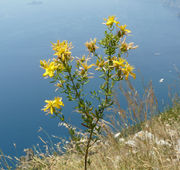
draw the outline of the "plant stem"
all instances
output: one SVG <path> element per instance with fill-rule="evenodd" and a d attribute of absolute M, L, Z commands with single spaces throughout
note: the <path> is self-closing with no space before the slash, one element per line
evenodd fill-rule
<path fill-rule="evenodd" d="M 89 135 L 88 142 L 86 147 L 85 160 L 85 170 L 87 170 L 87 163 L 88 155 L 89 151 L 90 143 L 91 142 L 94 129 L 96 126 L 99 120 L 98 118 L 95 124 L 96 125 L 92 127 L 90 133 L 90 137 Z M 81 100 L 81 99 L 76 87 L 74 83 L 74 81 L 72 77 L 71 73 L 68 69 L 68 73 L 71 81 L 74 89 L 77 97 L 80 102 Z M 88 114 L 86 113 L 85 113 L 86 115 Z"/>
<path fill-rule="evenodd" d="M 109 93 L 109 69 L 107 75 L 107 81 L 106 79 L 107 84 L 106 88 L 107 86 L 107 92 L 105 93 Z M 108 99 L 108 94 L 106 94 L 106 104 Z"/>
<path fill-rule="evenodd" d="M 84 162 L 85 160 L 84 164 L 84 166 L 85 164 L 84 169 L 87 170 L 88 157 L 90 145 L 93 135 L 94 129 L 97 125 L 99 120 L 99 117 L 97 117 L 97 119 L 94 125 L 92 121 L 91 126 L 91 127 L 89 136 L 86 148 L 85 157 Z M 82 99 L 81 98 L 79 92 L 78 92 L 74 82 L 73 78 L 69 69 L 68 70 L 67 68 L 70 79 L 71 83 L 72 81 L 73 88 L 76 94 L 77 98 L 79 101 L 80 103 Z M 107 81 L 106 79 L 107 83 L 107 90 L 105 102 L 105 106 L 107 103 L 108 99 L 109 83 L 109 75 L 110 73 L 108 69 L 107 77 Z M 86 112 L 85 113 L 88 117 L 88 113 Z M 103 110 L 101 112 L 105 111 L 104 110 L 104 107 Z"/>
<path fill-rule="evenodd" d="M 88 142 L 86 148 L 85 159 L 85 163 L 84 161 L 85 165 L 84 169 L 87 170 L 87 166 L 88 156 L 89 151 L 90 143 L 91 142 L 94 129 L 96 126 L 99 120 L 99 118 L 97 118 L 95 125 L 91 128 L 90 135 L 88 139 Z"/>

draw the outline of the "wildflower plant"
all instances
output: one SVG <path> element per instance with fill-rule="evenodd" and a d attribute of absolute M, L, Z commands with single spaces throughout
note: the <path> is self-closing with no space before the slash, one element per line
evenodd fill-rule
<path fill-rule="evenodd" d="M 85 155 L 85 169 L 87 169 L 89 147 L 91 146 L 91 141 L 97 139 L 97 135 L 101 133 L 101 126 L 99 123 L 103 118 L 105 110 L 113 105 L 113 87 L 117 81 L 126 80 L 131 76 L 135 79 L 134 67 L 129 64 L 126 59 L 128 55 L 129 50 L 137 48 L 133 43 L 126 43 L 126 38 L 131 31 L 126 28 L 126 25 L 120 25 L 120 22 L 116 20 L 115 16 L 111 16 L 107 18 L 109 19 L 104 19 L 107 29 L 105 32 L 104 38 L 97 43 L 96 39 L 91 40 L 85 43 L 89 53 L 88 56 L 84 55 L 81 57 L 73 57 L 71 51 L 72 47 L 72 43 L 68 43 L 67 41 L 62 41 L 61 43 L 58 39 L 57 43 L 52 43 L 52 48 L 54 52 L 54 58 L 47 60 L 49 61 L 41 60 L 40 63 L 41 67 L 45 70 L 44 77 L 48 77 L 52 79 L 51 83 L 55 83 L 57 89 L 55 90 L 60 91 L 60 94 L 64 93 L 69 101 L 75 101 L 76 105 L 75 109 L 81 116 L 81 125 L 85 127 L 85 131 L 89 134 L 86 146 Z M 45 100 L 46 104 L 47 103 L 43 109 L 46 112 L 59 117 L 61 121 L 65 121 L 65 118 L 62 112 L 63 101 L 61 97 L 56 97 L 52 100 Z M 100 72 L 99 81 L 101 83 L 98 90 L 90 91 L 90 96 L 97 100 L 96 104 L 92 103 L 92 100 L 87 97 L 83 89 L 90 80 L 91 76 L 90 70 L 94 72 Z M 104 48 L 104 54 L 102 55 L 97 53 L 99 47 Z M 96 63 L 90 63 L 92 58 L 96 58 Z M 70 131 L 71 135 L 74 134 L 73 131 Z"/>

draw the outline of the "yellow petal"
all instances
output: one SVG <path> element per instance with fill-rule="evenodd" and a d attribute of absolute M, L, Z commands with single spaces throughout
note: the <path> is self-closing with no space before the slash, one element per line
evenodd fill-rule
<path fill-rule="evenodd" d="M 50 109 L 50 113 L 53 114 L 53 110 L 54 110 L 52 106 Z"/>

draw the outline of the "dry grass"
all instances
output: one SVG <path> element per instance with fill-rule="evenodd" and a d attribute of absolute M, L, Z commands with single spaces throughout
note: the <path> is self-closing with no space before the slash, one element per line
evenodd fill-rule
<path fill-rule="evenodd" d="M 180 105 L 178 104 L 172 108 L 172 109 L 149 121 L 147 121 L 142 125 L 144 126 L 140 132 L 131 135 L 123 138 L 121 134 L 113 134 L 107 130 L 107 137 L 101 137 L 100 141 L 91 148 L 90 162 L 89 169 L 94 170 L 107 170 L 111 169 L 115 170 L 122 169 L 171 169 L 175 170 L 180 168 L 180 163 Z M 29 169 L 58 170 L 62 169 L 63 170 L 78 170 L 83 169 L 84 163 L 83 159 L 83 155 L 79 153 L 75 150 L 72 150 L 61 156 L 42 156 L 41 158 L 34 156 L 32 160 L 27 163 L 21 165 L 25 169 Z"/>
<path fill-rule="evenodd" d="M 156 116 L 157 108 L 157 102 L 153 92 L 151 82 L 145 90 L 144 94 L 141 97 L 129 82 L 127 90 L 122 90 L 128 102 L 128 110 L 121 109 L 117 101 L 117 106 L 115 110 L 116 114 L 114 120 L 111 124 L 107 123 L 101 122 L 104 129 L 104 135 L 100 136 L 98 141 L 93 144 L 92 145 L 90 150 L 89 163 L 88 169 L 93 170 L 101 170 L 138 169 L 167 170 L 169 169 L 178 170 L 180 166 L 180 103 L 178 100 L 174 100 L 174 104 L 172 108 Z M 27 161 L 23 160 L 17 169 L 48 170 L 79 170 L 84 169 L 84 157 L 83 152 L 85 148 L 86 138 L 85 136 L 83 139 L 77 142 L 72 142 L 66 145 L 66 151 L 63 155 L 43 154 L 44 153 L 37 154 Z M 132 121 L 134 121 L 133 126 L 129 126 Z M 118 131 L 114 132 L 115 126 Z M 149 121 L 149 116 L 153 117 Z M 130 115 L 128 119 L 127 115 Z"/>

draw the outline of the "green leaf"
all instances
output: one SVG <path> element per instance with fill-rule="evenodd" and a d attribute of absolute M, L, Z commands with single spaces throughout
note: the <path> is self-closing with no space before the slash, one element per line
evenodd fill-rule
<path fill-rule="evenodd" d="M 58 80 L 53 80 L 51 81 L 50 82 L 50 83 L 54 83 Z"/>
<path fill-rule="evenodd" d="M 77 89 L 81 88 L 80 87 L 80 83 L 77 83 L 76 86 Z"/>

